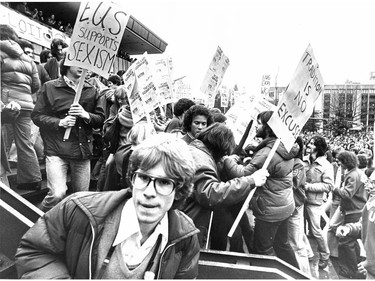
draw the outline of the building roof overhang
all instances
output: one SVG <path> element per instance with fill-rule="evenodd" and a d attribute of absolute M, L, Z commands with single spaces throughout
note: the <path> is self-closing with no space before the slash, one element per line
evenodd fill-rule
<path fill-rule="evenodd" d="M 150 54 L 156 54 L 163 53 L 168 44 L 133 16 L 131 14 L 128 23 L 120 45 L 119 52 L 123 51 L 130 55 L 140 55 L 146 52 Z M 33 9 L 43 10 L 45 15 L 53 14 L 65 23 L 71 22 L 70 23 L 74 24 L 78 13 L 81 2 L 27 2 L 29 7 Z"/>

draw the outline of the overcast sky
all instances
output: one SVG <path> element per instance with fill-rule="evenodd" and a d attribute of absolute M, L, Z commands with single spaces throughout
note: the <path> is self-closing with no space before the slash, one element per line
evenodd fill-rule
<path fill-rule="evenodd" d="M 237 83 L 241 89 L 245 85 L 247 92 L 260 91 L 261 77 L 265 74 L 271 74 L 273 87 L 277 76 L 277 86 L 284 86 L 288 84 L 305 49 L 310 42 L 320 67 L 325 84 L 340 84 L 348 80 L 361 82 L 368 81 L 370 72 L 375 70 L 375 40 L 374 36 L 375 26 L 375 1 L 339 1 L 327 0 L 323 1 L 289 0 L 172 0 L 124 0 L 120 4 L 131 14 L 169 44 L 165 53 L 172 57 L 174 68 L 174 78 L 186 75 L 190 78 L 193 88 L 198 90 L 217 47 L 221 47 L 224 53 L 230 60 L 230 65 L 225 75 L 223 83 L 231 87 Z"/>

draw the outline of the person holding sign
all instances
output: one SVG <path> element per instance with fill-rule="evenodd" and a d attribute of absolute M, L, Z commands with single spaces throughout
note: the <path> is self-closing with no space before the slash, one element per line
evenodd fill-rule
<path fill-rule="evenodd" d="M 293 194 L 293 173 L 294 159 L 298 152 L 299 148 L 296 143 L 289 153 L 281 142 L 267 168 L 270 175 L 264 185 L 260 186 L 255 192 L 251 200 L 250 205 L 256 218 L 254 232 L 254 249 L 256 254 L 271 255 L 276 256 L 287 262 L 293 266 L 299 268 L 294 252 L 288 240 L 288 229 L 289 219 L 295 209 L 295 204 Z M 237 164 L 234 158 L 229 157 L 224 160 L 224 168 L 229 178 L 234 178 L 240 176 L 250 176 L 263 167 L 268 155 L 272 149 L 276 139 L 276 135 L 267 123 L 271 117 L 274 111 L 265 111 L 258 114 L 257 119 L 256 136 L 264 140 L 255 148 L 253 157 L 250 162 L 245 166 Z"/>
<path fill-rule="evenodd" d="M 216 209 L 230 206 L 242 202 L 254 187 L 264 185 L 268 174 L 267 170 L 261 170 L 251 175 L 240 177 L 226 181 L 222 181 L 220 177 L 219 163 L 223 157 L 232 153 L 235 147 L 235 141 L 232 131 L 225 124 L 219 123 L 215 123 L 204 129 L 198 134 L 197 139 L 191 142 L 189 146 L 193 156 L 196 166 L 196 170 L 193 181 L 194 185 L 194 191 L 193 196 L 189 198 L 185 204 L 181 209 L 183 211 L 194 220 L 195 225 L 200 229 L 199 240 L 202 248 L 209 237 L 210 213 Z"/>
<path fill-rule="evenodd" d="M 81 192 L 73 194 L 39 219 L 33 227 L 23 236 L 16 254 L 16 264 L 19 277 L 36 279 L 192 279 L 198 276 L 199 245 L 197 237 L 198 231 L 189 217 L 175 208 L 191 193 L 195 165 L 187 144 L 179 138 L 167 133 L 162 133 L 151 137 L 140 144 L 131 155 L 128 172 L 132 188 L 109 192 Z"/>
<path fill-rule="evenodd" d="M 43 211 L 47 211 L 54 206 L 65 197 L 67 188 L 66 183 L 69 168 L 70 168 L 72 188 L 74 192 L 88 190 L 90 182 L 90 158 L 92 154 L 93 129 L 102 127 L 104 120 L 104 112 L 99 95 L 94 87 L 89 84 L 85 83 L 82 90 L 82 94 L 79 103 L 73 104 L 78 82 L 82 74 L 82 68 L 64 65 L 65 59 L 62 59 L 60 67 L 60 78 L 46 82 L 43 86 L 40 92 L 40 96 L 31 115 L 33 122 L 40 128 L 40 132 L 43 139 L 46 158 L 47 185 L 49 191 L 40 206 Z M 64 140 L 65 129 L 71 127 L 71 133 L 68 139 Z"/>

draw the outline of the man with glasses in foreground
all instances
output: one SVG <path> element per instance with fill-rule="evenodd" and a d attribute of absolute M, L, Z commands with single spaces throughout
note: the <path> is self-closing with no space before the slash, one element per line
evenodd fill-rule
<path fill-rule="evenodd" d="M 127 175 L 132 184 L 132 188 L 111 192 L 79 192 L 72 195 L 45 214 L 23 237 L 16 255 L 16 262 L 19 277 L 38 279 L 58 278 L 91 279 L 153 279 L 196 278 L 198 273 L 199 246 L 197 235 L 198 231 L 190 219 L 183 213 L 175 209 L 191 192 L 195 166 L 187 145 L 184 141 L 169 134 L 158 134 L 147 139 L 135 149 L 131 156 Z"/>

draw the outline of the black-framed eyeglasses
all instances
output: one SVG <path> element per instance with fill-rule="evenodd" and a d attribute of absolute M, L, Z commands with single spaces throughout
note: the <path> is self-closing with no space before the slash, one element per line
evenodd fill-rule
<path fill-rule="evenodd" d="M 153 176 L 140 172 L 136 171 L 132 176 L 132 180 L 133 188 L 140 190 L 144 189 L 152 182 L 154 183 L 154 187 L 156 191 L 158 194 L 166 196 L 171 194 L 176 187 L 177 183 L 173 180 L 168 178 L 157 177 Z"/>

